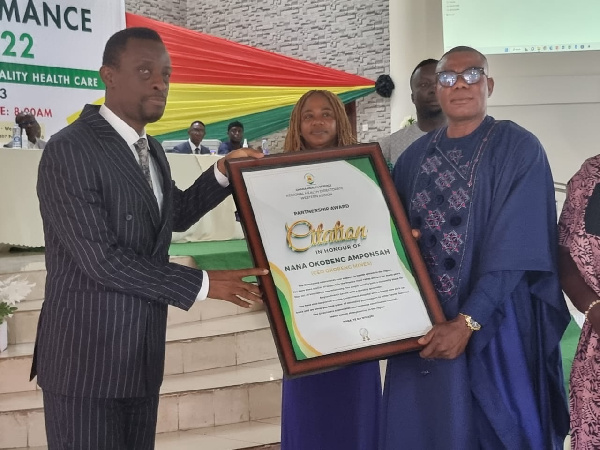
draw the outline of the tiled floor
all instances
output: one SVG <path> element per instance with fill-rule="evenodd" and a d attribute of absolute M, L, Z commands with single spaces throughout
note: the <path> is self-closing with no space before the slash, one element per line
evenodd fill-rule
<path fill-rule="evenodd" d="M 245 385 L 251 383 L 261 383 L 282 379 L 282 370 L 278 360 L 267 360 L 236 366 L 208 370 L 201 373 L 194 373 L 171 376 L 165 379 L 161 388 L 161 393 L 166 394 L 196 391 L 206 389 L 220 389 L 226 386 L 232 386 Z M 13 410 L 30 410 L 42 407 L 42 397 L 40 389 L 35 391 L 13 393 L 0 395 L 0 413 Z"/>
<path fill-rule="evenodd" d="M 260 445 L 276 443 L 280 441 L 280 418 L 273 418 L 239 424 L 230 425 L 179 432 L 158 434 L 156 444 L 156 450 L 195 450 L 199 449 L 208 450 L 226 450 L 241 449 Z"/>
<path fill-rule="evenodd" d="M 45 270 L 45 255 L 42 253 L 0 253 L 0 258 L 2 258 L 2 262 L 0 265 L 0 273 L 10 273 Z"/>
<path fill-rule="evenodd" d="M 155 450 L 229 450 L 259 448 L 268 444 L 277 444 L 280 439 L 280 417 L 237 424 L 168 433 L 157 434 Z M 26 450 L 47 450 L 46 446 L 40 447 L 31 447 Z M 273 449 L 280 448 L 275 445 Z"/>
<path fill-rule="evenodd" d="M 257 383 L 278 380 L 282 378 L 282 370 L 278 360 L 266 360 L 237 366 L 213 369 L 199 373 L 191 373 L 178 375 L 174 375 L 164 380 L 161 389 L 161 393 L 165 394 L 176 392 L 194 391 L 204 389 L 216 389 L 230 385 L 239 385 L 251 383 Z"/>
<path fill-rule="evenodd" d="M 260 314 L 245 314 L 232 317 L 215 318 L 209 321 L 201 322 L 193 322 L 177 325 L 179 326 L 167 329 L 167 341 L 214 336 L 244 331 L 260 329 L 270 326 L 265 313 Z"/>
<path fill-rule="evenodd" d="M 156 450 L 185 450 L 190 449 L 219 450 L 260 448 L 280 441 L 280 418 L 249 420 L 244 421 L 240 423 L 157 434 Z M 214 389 L 221 393 L 222 386 L 242 386 L 248 383 L 258 383 L 256 396 L 260 396 L 260 389 L 270 381 L 282 379 L 281 368 L 277 360 L 269 359 L 240 365 L 236 367 L 226 367 L 207 370 L 202 373 L 192 373 L 168 376 L 163 385 L 162 392 L 171 396 L 192 393 L 201 389 Z M 184 341 L 201 337 L 211 338 L 222 335 L 261 330 L 269 326 L 264 314 L 242 314 L 233 318 L 200 322 L 200 314 L 191 323 L 179 323 L 190 319 L 182 313 L 180 318 L 176 316 L 170 320 L 180 325 L 168 329 L 168 340 Z M 41 404 L 41 394 L 38 390 L 19 394 L 0 395 L 0 413 L 16 408 L 22 411 L 39 408 Z M 18 255 L 3 259 L 0 274 L 24 269 L 38 271 L 44 270 L 43 255 Z M 8 353 L 3 353 L 0 359 L 14 358 L 30 354 L 33 344 L 19 344 L 11 347 Z M 207 312 L 206 307 L 202 314 L 203 320 L 222 316 L 222 305 L 216 302 L 215 306 L 221 309 Z M 21 304 L 23 312 L 39 309 L 41 300 L 34 300 Z M 583 316 L 570 305 L 573 314 L 578 320 Z M 32 447 L 27 450 L 47 450 L 47 447 Z M 570 441 L 568 437 L 563 448 L 570 449 Z M 385 364 L 382 364 L 382 376 L 385 371 Z M 247 345 L 256 345 L 251 340 Z M 166 417 L 174 417 L 168 413 Z"/>

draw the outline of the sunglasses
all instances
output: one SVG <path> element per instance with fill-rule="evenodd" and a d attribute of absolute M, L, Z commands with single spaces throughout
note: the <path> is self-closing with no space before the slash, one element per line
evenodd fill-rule
<path fill-rule="evenodd" d="M 473 67 L 467 69 L 460 73 L 452 71 L 442 71 L 436 73 L 437 80 L 440 85 L 444 87 L 451 87 L 455 85 L 457 81 L 459 76 L 461 76 L 465 82 L 469 85 L 479 82 L 482 76 L 486 75 L 483 67 Z"/>

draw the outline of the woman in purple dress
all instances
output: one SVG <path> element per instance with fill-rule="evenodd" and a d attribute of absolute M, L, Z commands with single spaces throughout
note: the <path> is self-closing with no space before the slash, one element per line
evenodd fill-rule
<path fill-rule="evenodd" d="M 600 344 L 599 340 L 600 324 L 600 154 L 587 160 L 569 182 L 567 198 L 559 221 L 559 240 L 560 246 L 559 261 L 563 288 L 577 309 L 585 314 L 585 319 L 572 367 L 570 382 L 570 404 L 571 448 L 584 450 L 600 448 Z"/>
<path fill-rule="evenodd" d="M 375 361 L 354 365 L 324 373 L 283 380 L 282 431 L 282 450 L 369 450 L 377 448 L 380 403 L 382 395 L 379 363 Z M 284 145 L 284 152 L 320 149 L 356 144 L 343 104 L 336 95 L 328 91 L 312 90 L 303 95 L 295 106 L 291 115 L 289 128 Z"/>

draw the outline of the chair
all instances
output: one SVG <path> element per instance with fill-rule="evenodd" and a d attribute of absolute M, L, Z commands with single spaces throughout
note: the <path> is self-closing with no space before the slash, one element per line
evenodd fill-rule
<path fill-rule="evenodd" d="M 200 143 L 203 145 L 207 147 L 211 150 L 214 150 L 215 153 L 217 153 L 219 145 L 222 143 L 219 139 L 205 139 Z"/>
<path fill-rule="evenodd" d="M 172 153 L 175 146 L 187 141 L 187 139 L 183 139 L 185 140 L 166 140 L 162 142 L 163 149 L 164 149 L 166 153 Z"/>

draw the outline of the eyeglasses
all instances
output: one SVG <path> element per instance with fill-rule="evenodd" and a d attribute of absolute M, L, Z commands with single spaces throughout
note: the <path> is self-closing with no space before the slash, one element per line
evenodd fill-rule
<path fill-rule="evenodd" d="M 32 120 L 28 121 L 23 121 L 17 124 L 21 128 L 25 128 L 31 125 L 33 125 L 37 123 L 36 120 Z"/>
<path fill-rule="evenodd" d="M 457 73 L 453 71 L 444 71 L 436 73 L 437 79 L 440 85 L 444 87 L 450 87 L 454 86 L 457 81 L 460 75 L 468 85 L 474 84 L 480 81 L 482 75 L 486 75 L 483 67 L 473 67 L 465 70 L 461 73 Z"/>

